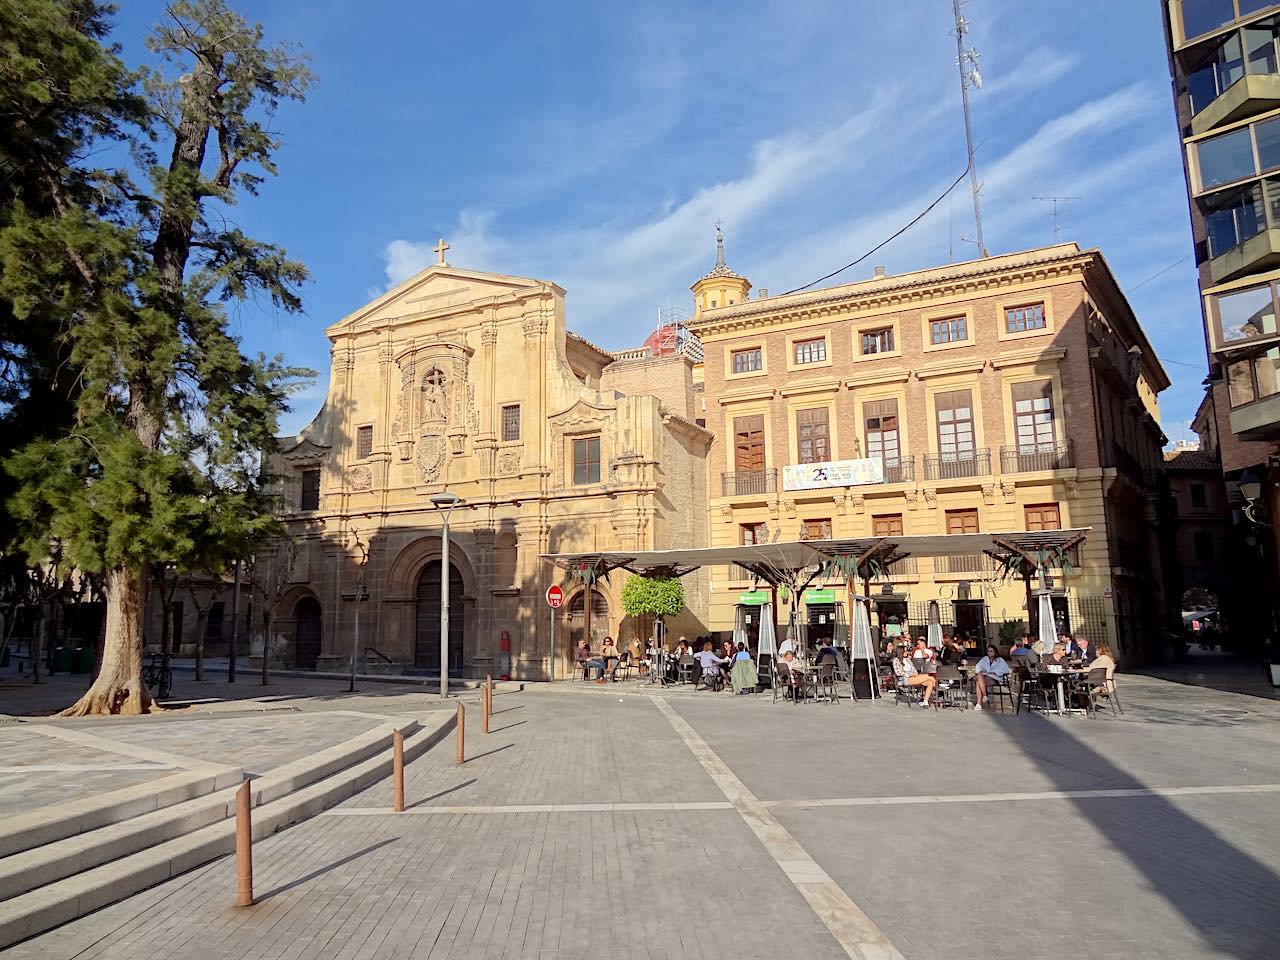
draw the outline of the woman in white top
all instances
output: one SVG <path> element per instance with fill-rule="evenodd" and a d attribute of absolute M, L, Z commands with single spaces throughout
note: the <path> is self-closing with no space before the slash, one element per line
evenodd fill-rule
<path fill-rule="evenodd" d="M 1116 666 L 1116 662 L 1113 658 L 1110 647 L 1106 644 L 1099 644 L 1097 648 L 1098 656 L 1088 664 L 1089 669 L 1105 668 L 1107 672 L 1107 679 L 1110 681 L 1113 677 Z"/>
<path fill-rule="evenodd" d="M 1009 676 L 1011 670 L 1004 658 L 1000 657 L 996 646 L 990 643 L 986 649 L 986 655 L 980 659 L 976 667 L 975 678 L 977 697 L 976 710 L 982 710 L 984 704 L 988 702 L 987 691 L 988 685 L 998 683 Z"/>

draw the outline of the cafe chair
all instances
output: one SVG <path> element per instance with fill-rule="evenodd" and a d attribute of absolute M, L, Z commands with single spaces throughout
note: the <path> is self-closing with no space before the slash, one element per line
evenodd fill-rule
<path fill-rule="evenodd" d="M 1037 709 L 1047 712 L 1055 711 L 1056 707 L 1052 702 L 1052 692 L 1041 684 L 1038 674 L 1033 672 L 1025 663 L 1018 663 L 1013 669 L 1018 682 L 1015 700 L 1015 714 L 1020 713 L 1023 704 L 1031 711 Z M 1024 658 L 1014 658 L 1020 660 Z"/>
<path fill-rule="evenodd" d="M 952 706 L 967 709 L 971 706 L 965 679 L 959 668 L 953 665 L 939 665 L 936 670 L 938 685 L 935 691 L 935 695 L 939 700 L 941 706 Z"/>
<path fill-rule="evenodd" d="M 818 671 L 814 682 L 816 689 L 820 689 L 829 702 L 836 703 L 838 699 L 836 684 L 838 669 L 838 664 L 828 659 L 818 664 Z"/>
<path fill-rule="evenodd" d="M 615 666 L 613 676 L 615 680 L 628 679 L 634 675 L 635 666 L 632 660 L 630 651 L 624 651 L 620 655 Z"/>
<path fill-rule="evenodd" d="M 686 654 L 680 658 L 677 667 L 677 683 L 693 683 L 696 665 L 696 661 L 693 656 Z"/>
<path fill-rule="evenodd" d="M 987 679 L 985 687 L 989 702 L 994 701 L 999 702 L 1001 714 L 1005 712 L 1004 703 L 1008 701 L 1011 709 L 1015 707 L 1012 686 L 1012 672 L 999 680 Z"/>

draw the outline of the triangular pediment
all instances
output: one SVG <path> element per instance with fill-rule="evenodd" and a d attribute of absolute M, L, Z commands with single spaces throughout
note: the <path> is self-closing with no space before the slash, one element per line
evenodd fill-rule
<path fill-rule="evenodd" d="M 492 305 L 494 301 L 551 289 L 563 294 L 559 287 L 547 281 L 460 269 L 447 265 L 433 264 L 342 319 L 327 330 L 329 334 L 358 327 L 370 326 L 397 319 L 409 319 L 467 312 L 467 307 L 473 304 L 478 308 Z"/>

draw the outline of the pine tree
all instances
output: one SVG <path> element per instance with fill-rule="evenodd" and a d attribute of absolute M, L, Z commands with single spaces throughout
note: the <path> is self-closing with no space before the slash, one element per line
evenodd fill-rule
<path fill-rule="evenodd" d="M 279 532 L 260 467 L 290 389 L 307 373 L 263 357 L 247 358 L 228 328 L 224 303 L 259 297 L 286 311 L 298 311 L 305 269 L 278 247 L 253 240 L 225 217 L 226 209 L 276 172 L 272 158 L 279 140 L 268 124 L 281 100 L 301 99 L 311 79 L 304 58 L 288 45 L 264 45 L 262 27 L 250 25 L 221 0 L 175 0 L 147 41 L 162 67 L 124 76 L 116 52 L 99 46 L 98 56 L 113 67 L 113 83 L 143 92 L 147 111 L 136 122 L 132 169 L 86 172 L 74 162 L 50 174 L 50 212 L 15 204 L 0 231 L 0 293 L 20 320 L 36 315 L 57 299 L 78 388 L 72 424 L 25 444 L 5 465 L 16 486 L 8 504 L 28 556 L 36 563 L 56 540 L 76 567 L 103 573 L 107 623 L 101 670 L 86 695 L 65 713 L 148 713 L 153 704 L 141 680 L 142 628 L 150 570 L 160 562 L 185 570 L 252 554 L 254 544 Z M 55 33 L 84 2 L 36 0 Z M 90 199 L 63 189 L 81 180 L 94 184 Z"/>

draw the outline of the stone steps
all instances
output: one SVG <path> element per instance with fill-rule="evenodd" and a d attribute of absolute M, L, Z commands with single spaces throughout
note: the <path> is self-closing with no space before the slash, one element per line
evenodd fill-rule
<path fill-rule="evenodd" d="M 237 787 L 233 786 L 21 850 L 0 860 L 0 899 L 0 929 L 0 949 L 120 900 L 235 850 L 234 794 Z M 387 723 L 350 740 L 277 769 L 252 781 L 253 833 L 255 841 L 326 809 L 391 774 L 391 737 L 398 728 L 405 736 L 406 763 L 444 738 L 454 725 L 454 714 L 441 711 L 423 722 L 408 720 Z"/>

